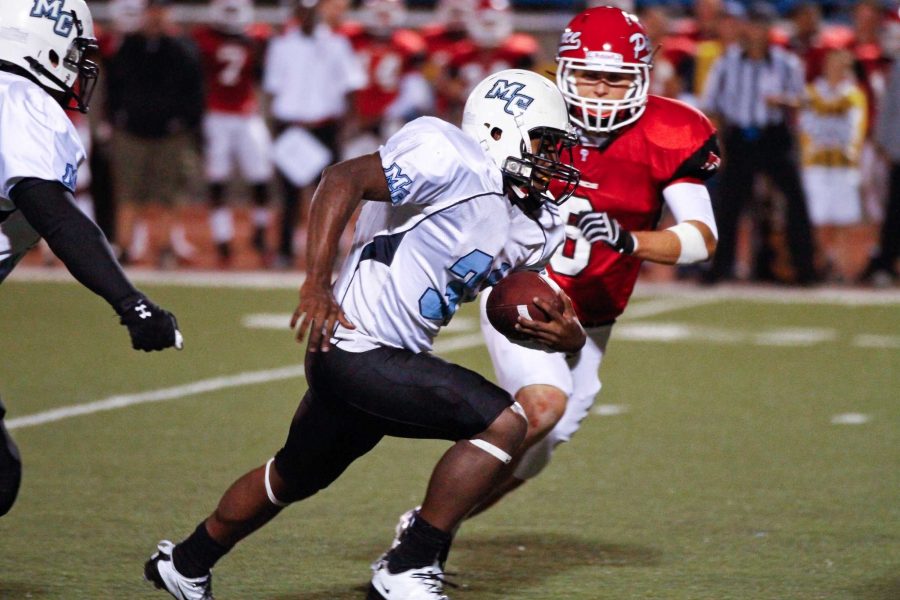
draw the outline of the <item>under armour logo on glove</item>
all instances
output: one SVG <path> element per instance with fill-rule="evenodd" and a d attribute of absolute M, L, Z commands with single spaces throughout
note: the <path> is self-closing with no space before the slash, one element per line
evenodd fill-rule
<path fill-rule="evenodd" d="M 577 220 L 577 225 L 581 230 L 584 237 L 591 243 L 603 242 L 622 254 L 632 254 L 636 248 L 636 243 L 633 235 L 621 227 L 617 220 L 609 216 L 608 212 L 587 212 L 581 214 Z"/>
<path fill-rule="evenodd" d="M 158 306 L 142 295 L 137 295 L 123 301 L 117 310 L 120 316 L 120 323 L 127 327 L 131 340 L 133 348 L 137 350 L 150 351 L 162 350 L 173 346 L 180 350 L 183 346 L 183 338 L 174 315 Z"/>

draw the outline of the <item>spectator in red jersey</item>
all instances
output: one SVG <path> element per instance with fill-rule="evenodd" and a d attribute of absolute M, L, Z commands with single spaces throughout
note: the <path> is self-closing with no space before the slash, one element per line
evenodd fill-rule
<path fill-rule="evenodd" d="M 120 201 L 133 203 L 134 209 L 122 222 L 120 244 L 127 247 L 122 260 L 134 262 L 143 258 L 148 248 L 158 249 L 156 259 L 161 266 L 170 266 L 176 261 L 183 262 L 192 260 L 194 249 L 186 238 L 182 216 L 183 202 L 193 181 L 197 158 L 193 143 L 202 120 L 203 104 L 202 77 L 197 49 L 191 40 L 181 36 L 171 21 L 169 0 L 149 0 L 140 29 L 125 36 L 110 62 L 106 79 L 109 116 L 115 128 L 113 163 L 116 194 Z M 147 228 L 152 223 L 159 226 L 155 232 Z"/>
<path fill-rule="evenodd" d="M 360 62 L 368 74 L 368 85 L 354 95 L 357 140 L 369 139 L 371 147 L 363 149 L 358 144 L 357 155 L 375 151 L 378 145 L 408 121 L 431 112 L 433 104 L 432 89 L 420 70 L 427 54 L 423 37 L 412 30 L 400 28 L 406 18 L 406 10 L 402 0 L 365 0 L 362 11 L 363 23 L 347 23 L 338 31 L 348 37 Z"/>
<path fill-rule="evenodd" d="M 793 30 L 786 47 L 799 56 L 805 65 L 806 82 L 811 82 L 821 74 L 823 61 L 825 52 L 823 46 L 821 32 L 821 23 L 822 15 L 820 5 L 816 2 L 806 0 L 795 6 L 791 14 L 792 28 Z"/>
<path fill-rule="evenodd" d="M 449 49 L 450 59 L 445 70 L 438 80 L 438 90 L 445 98 L 448 120 L 458 123 L 462 108 L 469 93 L 476 84 L 489 74 L 504 69 L 514 68 L 530 70 L 538 63 L 539 46 L 537 40 L 531 35 L 513 32 L 513 17 L 508 0 L 479 0 L 471 16 L 466 22 L 469 38 L 456 43 Z"/>
<path fill-rule="evenodd" d="M 435 10 L 437 21 L 422 28 L 421 32 L 427 47 L 429 65 L 439 70 L 443 70 L 447 65 L 451 57 L 450 48 L 457 43 L 469 38 L 467 23 L 474 13 L 476 4 L 475 0 L 439 0 Z"/>
<path fill-rule="evenodd" d="M 270 257 L 265 235 L 271 222 L 269 203 L 269 184 L 273 173 L 270 134 L 262 117 L 256 91 L 261 75 L 264 40 L 249 34 L 254 18 L 253 0 L 214 0 L 209 4 L 211 25 L 198 27 L 193 34 L 200 51 L 206 95 L 206 112 L 203 125 L 204 135 L 205 173 L 210 204 L 210 229 L 221 266 L 230 265 L 235 230 L 233 212 L 225 203 L 226 188 L 236 165 L 251 190 L 254 206 L 251 216 L 253 227 L 251 245 L 258 254 L 263 265 L 268 265 Z"/>

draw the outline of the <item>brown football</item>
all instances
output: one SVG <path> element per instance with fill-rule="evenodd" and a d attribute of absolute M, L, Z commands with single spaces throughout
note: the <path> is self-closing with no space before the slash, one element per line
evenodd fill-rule
<path fill-rule="evenodd" d="M 553 283 L 548 279 L 534 271 L 519 271 L 507 276 L 492 288 L 486 304 L 487 317 L 492 326 L 511 340 L 526 340 L 530 337 L 514 329 L 520 315 L 535 321 L 548 322 L 549 318 L 545 312 L 532 302 L 534 298 L 541 298 L 561 313 L 565 307 Z"/>

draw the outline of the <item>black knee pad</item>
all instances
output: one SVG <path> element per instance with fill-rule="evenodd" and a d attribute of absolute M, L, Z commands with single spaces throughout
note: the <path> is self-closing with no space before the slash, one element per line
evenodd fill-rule
<path fill-rule="evenodd" d="M 5 414 L 5 409 L 0 401 L 0 516 L 6 515 L 12 507 L 16 499 L 21 482 L 22 468 L 19 451 L 8 432 L 3 422 Z"/>

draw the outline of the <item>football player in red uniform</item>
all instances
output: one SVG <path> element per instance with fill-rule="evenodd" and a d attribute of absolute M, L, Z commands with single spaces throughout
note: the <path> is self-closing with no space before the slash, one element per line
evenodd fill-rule
<path fill-rule="evenodd" d="M 348 37 L 357 56 L 368 74 L 368 86 L 355 93 L 355 107 L 358 132 L 370 133 L 378 138 L 379 143 L 407 122 L 429 112 L 433 103 L 431 88 L 420 69 L 426 57 L 426 45 L 421 35 L 414 31 L 400 27 L 405 19 L 406 11 L 403 0 L 365 0 L 363 4 L 364 23 L 349 23 L 340 28 L 340 32 Z"/>
<path fill-rule="evenodd" d="M 221 264 L 226 265 L 230 263 L 234 234 L 234 219 L 232 211 L 225 203 L 225 191 L 235 163 L 239 166 L 241 174 L 251 189 L 254 203 L 252 218 L 254 229 L 252 244 L 266 265 L 269 259 L 266 234 L 271 218 L 269 203 L 269 182 L 273 173 L 270 157 L 271 137 L 260 112 L 256 90 L 261 73 L 264 39 L 250 33 L 254 13 L 252 0 L 213 0 L 210 5 L 212 24 L 195 29 L 194 37 L 201 54 L 206 94 L 206 114 L 204 119 L 205 167 L 211 205 L 210 226 Z"/>
<path fill-rule="evenodd" d="M 587 415 L 601 386 L 598 372 L 614 322 L 626 307 L 644 260 L 668 264 L 690 264 L 708 259 L 715 250 L 717 235 L 710 198 L 703 181 L 715 173 L 719 163 L 714 127 L 704 115 L 680 101 L 648 95 L 653 52 L 650 42 L 637 18 L 617 8 L 601 7 L 586 10 L 575 17 L 561 36 L 557 57 L 557 84 L 567 102 L 572 123 L 580 129 L 581 142 L 573 148 L 571 162 L 583 174 L 575 194 L 558 209 L 568 225 L 566 241 L 551 260 L 548 274 L 570 297 L 588 336 L 586 345 L 575 355 L 553 354 L 513 344 L 489 325 L 484 310 L 487 294 L 482 294 L 482 329 L 500 385 L 524 407 L 530 421 L 526 439 L 494 494 L 472 514 L 488 507 L 539 473 L 548 463 L 555 446 L 570 439 Z M 669 229 L 655 230 L 665 207 L 678 223 Z M 400 527 L 415 517 L 415 509 L 402 517 Z"/>
<path fill-rule="evenodd" d="M 494 501 L 539 473 L 548 462 L 555 446 L 570 439 L 588 413 L 600 386 L 598 372 L 615 319 L 625 310 L 644 260 L 667 264 L 689 264 L 709 259 L 716 247 L 717 233 L 710 197 L 703 181 L 714 174 L 719 164 L 715 130 L 706 116 L 682 102 L 648 94 L 653 52 L 652 45 L 637 17 L 616 8 L 602 7 L 587 10 L 576 16 L 562 34 L 557 55 L 557 84 L 569 104 L 571 120 L 581 131 L 581 143 L 573 149 L 572 164 L 583 173 L 579 189 L 560 211 L 568 214 L 567 240 L 551 261 L 548 273 L 572 299 L 576 311 L 588 334 L 588 343 L 577 356 L 551 355 L 513 345 L 484 322 L 482 326 L 500 384 L 524 406 L 530 422 L 525 452 L 496 493 Z M 656 230 L 665 206 L 678 224 L 667 229 Z"/>
<path fill-rule="evenodd" d="M 472 88 L 485 77 L 494 72 L 511 68 L 532 70 L 538 62 L 539 44 L 532 35 L 513 32 L 512 14 L 508 0 L 479 0 L 466 23 L 468 37 L 452 45 L 448 50 L 450 56 L 446 68 L 438 78 L 439 104 L 445 111 L 446 118 L 452 122 L 458 122 L 462 107 Z"/>

